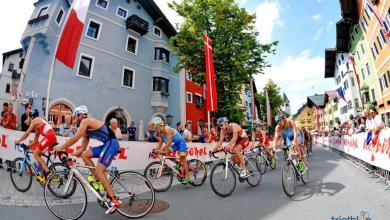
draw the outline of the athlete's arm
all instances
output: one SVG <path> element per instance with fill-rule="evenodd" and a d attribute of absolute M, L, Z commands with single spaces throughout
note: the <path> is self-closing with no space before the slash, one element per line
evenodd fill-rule
<path fill-rule="evenodd" d="M 233 126 L 233 136 L 230 142 L 229 143 L 227 148 L 230 150 L 234 150 L 229 148 L 232 148 L 234 146 L 238 138 L 239 128 L 240 127 L 235 124 L 231 125 Z"/>
<path fill-rule="evenodd" d="M 172 139 L 174 131 L 170 130 L 172 129 L 167 129 L 163 128 L 166 130 L 167 136 L 167 143 L 163 146 L 161 150 L 164 150 L 170 147 L 171 147 L 172 143 Z"/>
<path fill-rule="evenodd" d="M 84 119 L 81 123 L 79 128 L 76 134 L 73 136 L 66 142 L 61 146 L 55 147 L 54 150 L 57 151 L 63 150 L 67 148 L 68 148 L 74 144 L 80 139 L 85 136 L 86 136 L 86 132 L 88 127 L 89 120 L 88 119 Z"/>
<path fill-rule="evenodd" d="M 220 149 L 223 143 L 224 137 L 225 139 L 225 135 L 224 131 L 221 130 L 220 134 L 220 138 L 218 142 L 215 146 L 213 150 L 214 151 L 216 151 Z"/>
<path fill-rule="evenodd" d="M 77 150 L 72 154 L 75 156 L 80 156 L 82 152 L 86 150 L 88 146 L 89 142 L 89 137 L 84 136 L 83 138 L 82 136 L 81 148 Z"/>
<path fill-rule="evenodd" d="M 280 131 L 281 129 L 279 125 L 277 125 L 275 129 L 274 143 L 275 149 L 279 147 L 278 144 L 280 138 L 281 140 L 282 136 L 280 136 Z"/>
<path fill-rule="evenodd" d="M 27 131 L 17 140 L 15 140 L 15 144 L 18 144 L 26 139 L 31 133 L 34 129 L 37 122 L 37 120 L 35 119 L 33 119 Z M 39 136 L 37 133 L 36 136 L 38 135 Z M 37 139 L 37 138 L 38 137 L 34 138 Z M 37 140 L 36 141 L 37 143 Z"/>
<path fill-rule="evenodd" d="M 296 126 L 294 122 L 292 121 L 290 121 L 289 124 L 290 124 L 290 128 L 292 129 L 294 137 L 293 141 L 297 146 L 298 144 L 298 134 Z"/>

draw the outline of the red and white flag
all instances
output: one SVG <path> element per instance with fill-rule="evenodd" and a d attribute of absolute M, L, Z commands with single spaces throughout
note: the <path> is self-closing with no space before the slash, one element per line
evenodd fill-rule
<path fill-rule="evenodd" d="M 212 47 L 212 42 L 210 38 L 205 34 L 204 35 L 204 46 L 205 50 L 206 82 L 206 107 L 207 111 L 214 112 L 218 111 L 217 110 L 217 97 L 216 84 L 213 60 Z"/>
<path fill-rule="evenodd" d="M 65 23 L 65 26 L 62 32 L 56 53 L 56 58 L 70 68 L 74 67 L 75 60 L 80 41 L 84 27 L 84 25 L 86 18 L 90 2 L 90 0 L 73 0 L 67 19 Z"/>

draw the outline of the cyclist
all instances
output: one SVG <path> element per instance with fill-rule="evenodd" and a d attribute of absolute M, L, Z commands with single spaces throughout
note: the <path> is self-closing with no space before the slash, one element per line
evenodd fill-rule
<path fill-rule="evenodd" d="M 250 175 L 245 165 L 245 161 L 241 151 L 248 147 L 249 143 L 249 138 L 244 130 L 238 124 L 234 123 L 229 123 L 228 117 L 222 117 L 217 119 L 217 126 L 221 129 L 219 141 L 214 148 L 214 152 L 218 150 L 222 147 L 223 142 L 226 138 L 231 139 L 226 148 L 229 151 L 234 151 L 235 154 L 231 158 L 233 162 L 240 165 L 241 172 L 240 175 L 241 178 L 245 178 Z"/>
<path fill-rule="evenodd" d="M 32 120 L 31 121 L 28 129 L 19 139 L 15 140 L 15 144 L 18 144 L 23 141 L 33 132 L 35 132 L 35 136 L 34 140 L 30 144 L 31 148 L 34 149 L 34 157 L 38 164 L 40 168 L 40 175 L 36 178 L 42 183 L 44 183 L 49 173 L 49 169 L 42 158 L 41 159 L 42 154 L 48 150 L 51 151 L 53 146 L 55 145 L 57 141 L 56 137 L 55 132 L 52 127 L 48 123 L 48 122 L 43 119 L 39 117 L 39 110 L 35 109 L 28 113 Z M 37 141 L 42 134 L 43 138 L 41 141 Z"/>
<path fill-rule="evenodd" d="M 184 170 L 184 177 L 181 182 L 182 184 L 186 184 L 190 182 L 189 173 L 189 169 L 186 156 L 187 156 L 187 146 L 185 141 L 177 130 L 165 124 L 161 117 L 156 116 L 152 118 L 151 122 L 154 126 L 157 131 L 157 135 L 160 137 L 158 147 L 156 152 L 164 153 L 168 155 L 173 152 L 180 151 L 180 163 Z M 165 143 L 164 147 L 163 145 L 164 141 Z"/>
<path fill-rule="evenodd" d="M 259 140 L 258 146 L 263 146 L 269 156 L 271 157 L 271 161 L 272 165 L 275 165 L 276 161 L 275 157 L 274 156 L 273 151 L 271 151 L 270 147 L 270 143 L 268 135 L 266 133 L 265 129 L 262 128 L 264 127 L 259 127 L 255 133 L 256 139 L 260 139 Z"/>
<path fill-rule="evenodd" d="M 75 144 L 79 140 L 81 139 L 81 148 L 77 150 L 72 154 L 75 156 L 81 156 L 86 165 L 95 167 L 95 166 L 91 158 L 99 158 L 97 164 L 95 169 L 90 169 L 91 172 L 96 179 L 95 181 L 89 177 L 86 179 L 92 184 L 95 189 L 98 188 L 101 190 L 106 190 L 107 194 L 107 198 L 111 200 L 111 203 L 107 213 L 111 213 L 115 210 L 122 204 L 120 200 L 118 200 L 114 194 L 109 181 L 105 173 L 115 156 L 120 152 L 119 143 L 113 131 L 101 121 L 93 118 L 88 118 L 88 110 L 86 106 L 78 106 L 73 112 L 73 120 L 77 125 L 78 129 L 77 133 L 61 146 L 55 147 L 55 151 L 61 151 Z M 95 139 L 103 143 L 103 145 L 89 149 L 87 149 L 90 139 Z M 93 184 L 100 181 L 104 188 L 99 184 Z"/>
<path fill-rule="evenodd" d="M 284 113 L 280 112 L 275 118 L 277 125 L 275 129 L 275 145 L 277 148 L 279 144 L 280 146 L 280 139 L 283 139 L 286 144 L 288 148 L 293 148 L 297 154 L 298 159 L 300 162 L 298 167 L 299 171 L 303 172 L 305 168 L 302 159 L 303 161 L 302 152 L 302 146 L 304 139 L 303 141 L 302 135 L 299 131 L 298 127 L 296 126 L 294 121 L 287 119 Z"/>

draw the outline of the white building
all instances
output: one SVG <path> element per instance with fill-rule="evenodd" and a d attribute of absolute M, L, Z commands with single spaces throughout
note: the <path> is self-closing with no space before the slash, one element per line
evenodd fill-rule
<path fill-rule="evenodd" d="M 17 84 L 19 81 L 21 70 L 24 61 L 23 56 L 23 51 L 21 48 L 19 49 L 3 53 L 3 57 L 1 73 L 0 78 L 0 103 L 8 102 L 13 102 L 15 99 L 17 91 Z"/>
<path fill-rule="evenodd" d="M 287 113 L 291 116 L 291 111 L 290 102 L 285 93 L 283 93 L 283 103 L 282 110 Z"/>

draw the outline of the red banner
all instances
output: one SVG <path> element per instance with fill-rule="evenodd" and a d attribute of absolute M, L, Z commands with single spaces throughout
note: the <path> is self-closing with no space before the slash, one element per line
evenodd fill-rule
<path fill-rule="evenodd" d="M 215 80 L 215 76 L 213 60 L 212 47 L 212 42 L 210 38 L 206 35 L 204 35 L 205 60 L 206 72 L 206 107 L 207 111 L 214 112 L 218 111 L 217 110 L 217 94 Z"/>

